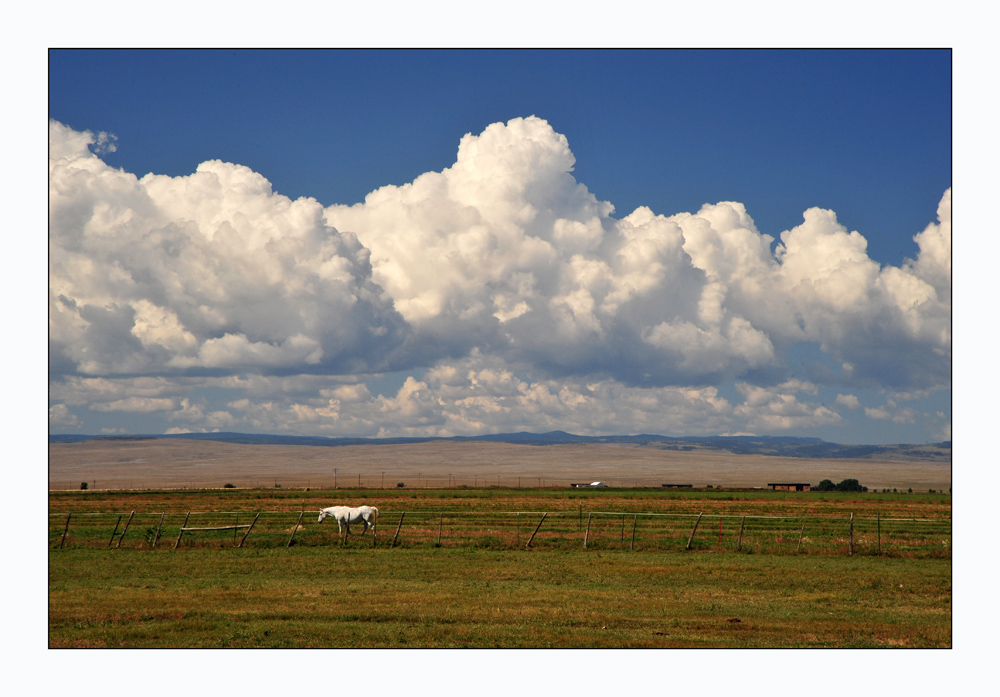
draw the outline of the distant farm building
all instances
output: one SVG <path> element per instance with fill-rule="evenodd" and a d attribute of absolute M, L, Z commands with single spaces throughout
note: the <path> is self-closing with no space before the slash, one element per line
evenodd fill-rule
<path fill-rule="evenodd" d="M 691 484 L 671 484 L 665 483 L 660 486 L 667 488 L 691 488 L 694 486 Z"/>
<path fill-rule="evenodd" d="M 774 491 L 810 491 L 810 483 L 767 483 Z"/>
<path fill-rule="evenodd" d="M 598 481 L 590 483 L 572 483 L 570 487 L 577 488 L 604 488 L 608 486 L 607 484 L 601 481 Z"/>

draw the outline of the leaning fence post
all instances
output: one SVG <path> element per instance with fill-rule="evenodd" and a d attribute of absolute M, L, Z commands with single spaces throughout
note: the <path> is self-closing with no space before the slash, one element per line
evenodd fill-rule
<path fill-rule="evenodd" d="M 304 511 L 300 511 L 300 514 L 296 523 L 292 530 L 286 547 L 290 547 L 295 534 L 301 522 L 302 518 L 304 514 Z"/>
<path fill-rule="evenodd" d="M 693 529 L 690 535 L 686 548 L 688 550 L 690 550 L 695 533 L 702 517 L 703 513 L 699 513 L 698 519 L 697 519 Z"/>
<path fill-rule="evenodd" d="M 443 524 L 443 514 L 441 514 L 439 522 L 439 528 L 437 540 L 436 546 L 441 547 L 441 539 Z"/>
<path fill-rule="evenodd" d="M 188 521 L 191 512 L 188 512 L 185 518 L 184 522 L 181 527 L 176 541 L 173 549 L 177 549 L 183 533 Z"/>
<path fill-rule="evenodd" d="M 109 540 L 108 547 L 109 549 L 112 545 L 115 537 L 117 533 L 118 525 L 119 527 L 122 516 L 121 513 L 117 519 L 115 527 Z"/>
<path fill-rule="evenodd" d="M 850 518 L 849 544 L 849 554 L 853 556 L 853 530 L 854 526 L 853 524 L 854 518 L 854 514 L 852 511 Z"/>
<path fill-rule="evenodd" d="M 71 512 L 68 513 L 62 536 L 59 545 L 59 549 L 63 549 L 63 544 L 67 534 L 70 520 L 71 516 Z"/>
<path fill-rule="evenodd" d="M 635 534 L 636 530 L 637 515 L 634 515 L 632 531 L 630 547 L 630 550 L 634 549 Z"/>
<path fill-rule="evenodd" d="M 586 549 L 588 546 L 589 533 L 592 515 L 592 513 L 588 513 L 588 520 L 585 535 L 583 547 Z"/>
<path fill-rule="evenodd" d="M 800 535 L 798 539 L 798 543 L 796 549 L 796 553 L 798 553 L 800 548 L 803 536 L 804 530 L 804 523 L 800 531 Z"/>
<path fill-rule="evenodd" d="M 390 546 L 391 548 L 395 547 L 405 515 L 405 510 L 401 515 L 400 519 L 392 541 Z"/>
<path fill-rule="evenodd" d="M 160 535 L 162 524 L 165 514 L 165 512 L 162 512 L 159 521 L 154 537 L 151 547 L 151 549 L 154 549 Z"/>
<path fill-rule="evenodd" d="M 259 511 L 249 526 L 246 532 L 240 541 L 238 547 L 242 548 L 243 544 L 253 527 L 259 517 L 260 513 Z"/>
<path fill-rule="evenodd" d="M 745 514 L 741 519 L 741 525 L 739 535 L 738 537 L 737 552 L 741 551 L 742 538 L 744 529 L 745 521 Z"/>
<path fill-rule="evenodd" d="M 536 527 L 534 531 L 529 538 L 525 546 L 526 551 L 529 548 L 531 543 L 541 526 L 547 515 L 547 512 L 543 514 L 541 519 Z"/>
<path fill-rule="evenodd" d="M 120 536 L 116 545 L 116 548 L 120 548 L 121 541 L 126 533 L 132 519 L 135 511 L 131 511 L 129 516 L 126 522 L 126 526 L 124 528 Z"/>

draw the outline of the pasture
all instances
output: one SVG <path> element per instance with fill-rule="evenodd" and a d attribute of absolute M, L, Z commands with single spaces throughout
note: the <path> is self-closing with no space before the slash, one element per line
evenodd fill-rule
<path fill-rule="evenodd" d="M 951 499 L 950 495 L 627 489 L 288 490 L 268 489 L 49 492 L 49 647 L 951 647 Z M 378 541 L 354 535 L 342 546 L 334 523 L 317 524 L 318 509 L 335 503 L 376 505 L 381 510 Z M 238 530 L 190 532 L 173 548 L 188 513 L 202 527 L 245 525 L 261 513 L 243 548 L 236 546 Z M 131 510 L 136 512 L 125 536 L 112 543 Z M 853 544 L 849 550 L 847 520 L 854 513 Z M 162 519 L 162 535 L 154 547 L 151 532 Z M 397 546 L 390 544 L 402 517 Z M 879 521 L 880 547 L 871 520 Z M 698 535 L 690 534 L 700 513 Z M 67 513 L 71 521 L 62 540 Z"/>

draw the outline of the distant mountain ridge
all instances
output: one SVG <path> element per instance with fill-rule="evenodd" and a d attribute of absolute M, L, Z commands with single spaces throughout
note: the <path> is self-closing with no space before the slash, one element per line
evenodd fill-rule
<path fill-rule="evenodd" d="M 721 451 L 736 454 L 750 454 L 808 458 L 853 458 L 919 460 L 951 462 L 951 441 L 921 445 L 909 444 L 887 445 L 843 445 L 816 438 L 773 436 L 726 436 L 674 437 L 651 434 L 600 436 L 582 436 L 559 431 L 538 434 L 525 432 L 474 436 L 437 437 L 363 438 L 333 438 L 313 436 L 291 436 L 264 434 L 220 433 L 196 433 L 161 435 L 106 436 L 59 434 L 49 435 L 49 444 L 102 440 L 192 439 L 244 444 L 329 446 L 408 444 L 437 441 L 474 442 L 496 442 L 538 446 L 568 444 L 616 444 L 667 450 L 690 451 Z"/>

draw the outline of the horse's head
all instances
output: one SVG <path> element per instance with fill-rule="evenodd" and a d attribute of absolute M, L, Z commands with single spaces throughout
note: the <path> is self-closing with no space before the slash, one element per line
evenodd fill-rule
<path fill-rule="evenodd" d="M 325 518 L 327 517 L 328 513 L 326 510 L 320 510 L 319 512 L 318 523 L 322 523 Z"/>

